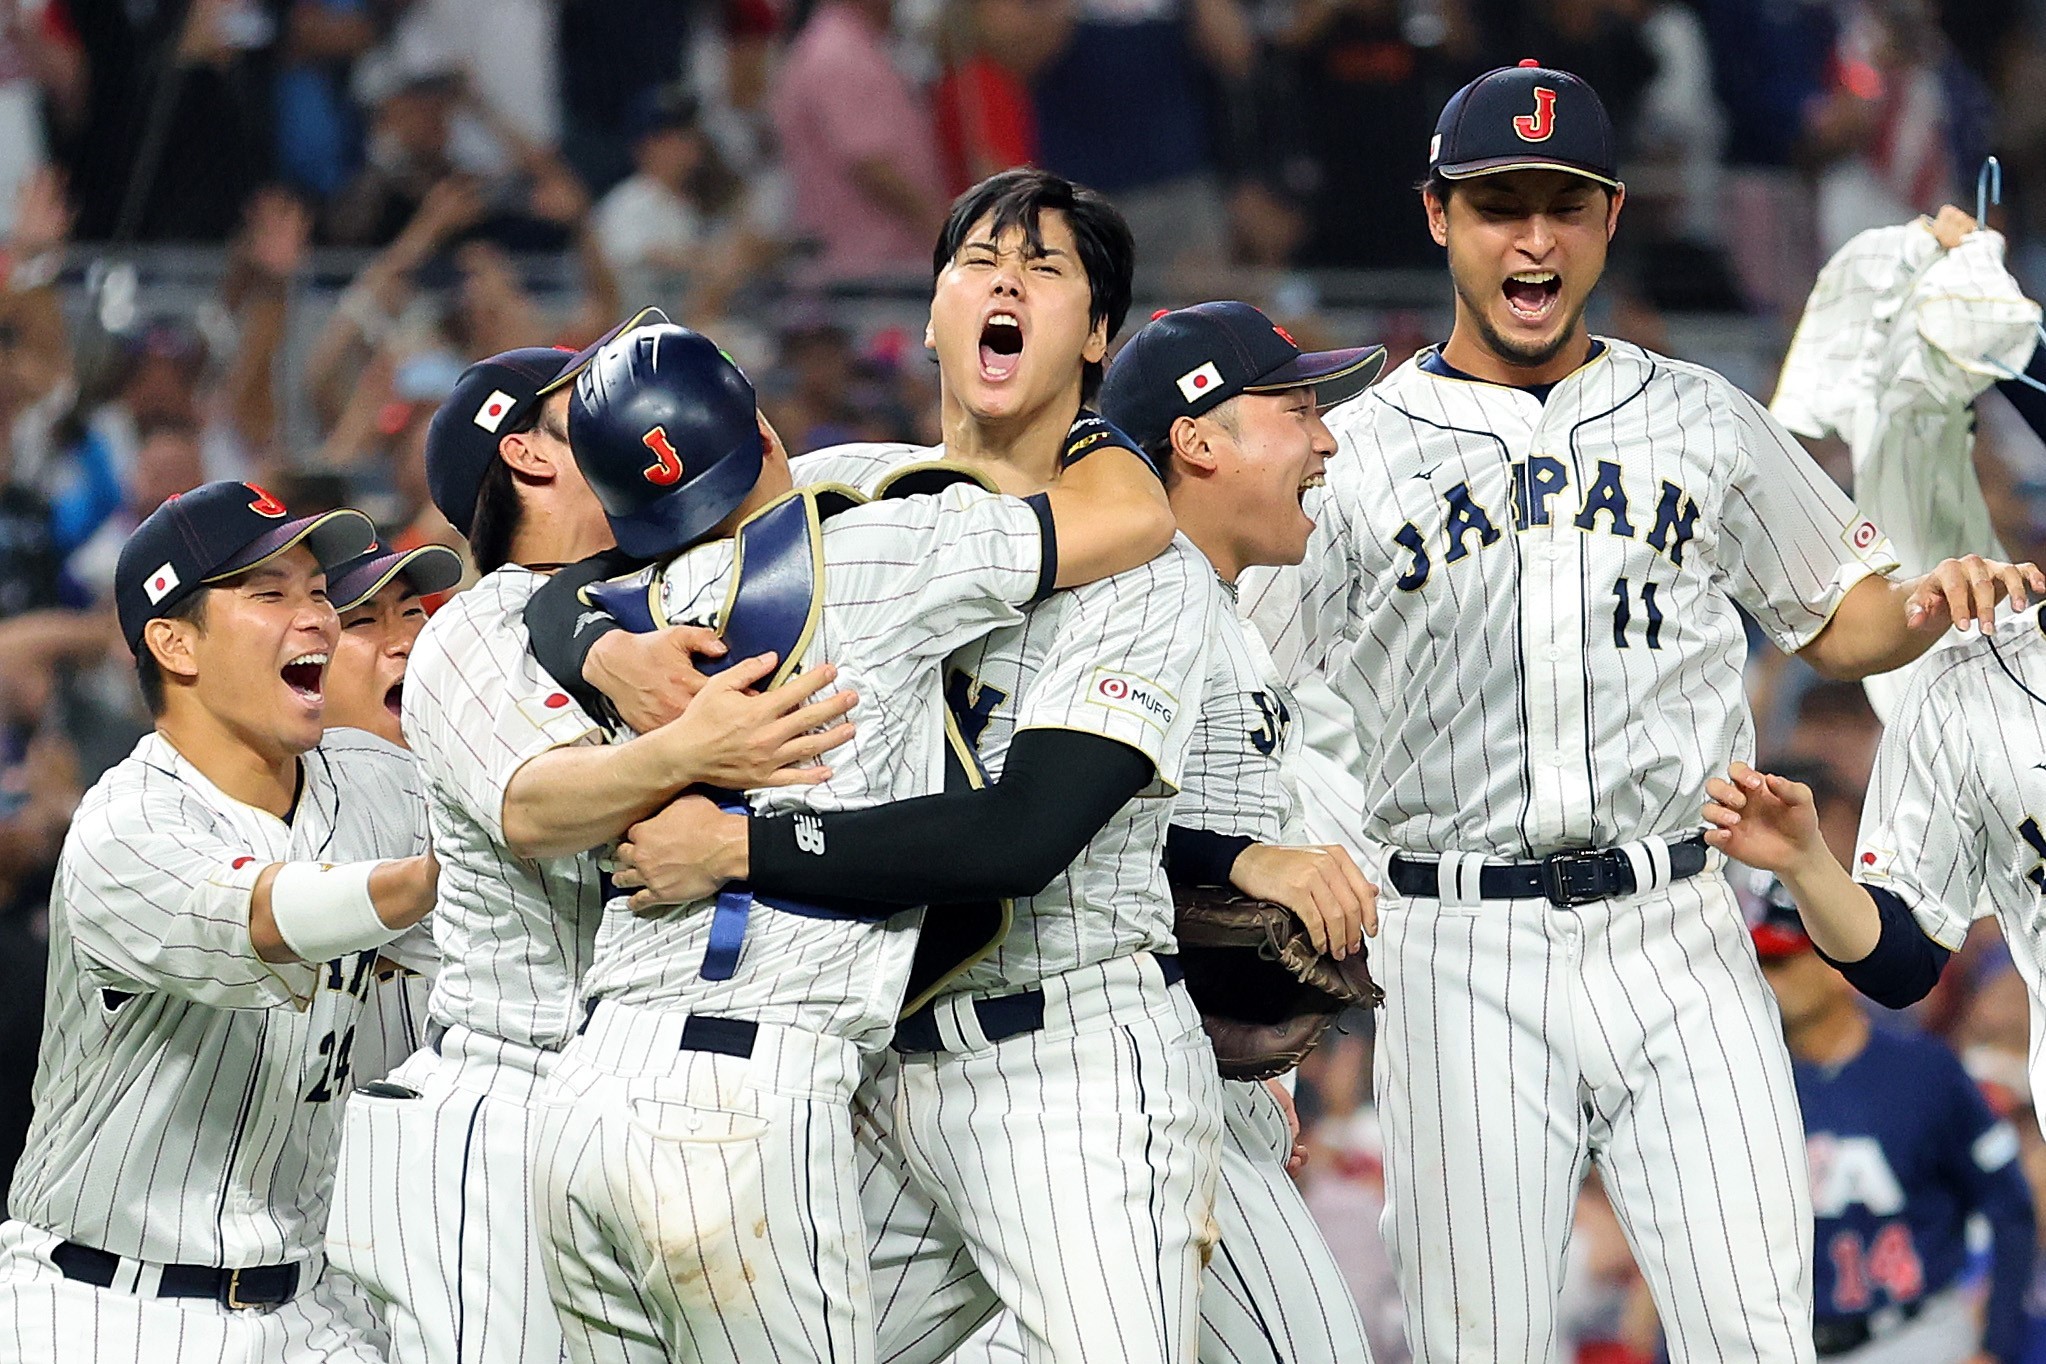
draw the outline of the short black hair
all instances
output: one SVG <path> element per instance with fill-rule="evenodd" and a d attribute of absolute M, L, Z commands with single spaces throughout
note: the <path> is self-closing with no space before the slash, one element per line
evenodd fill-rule
<path fill-rule="evenodd" d="M 510 562 L 511 545 L 523 523 L 523 502 L 510 467 L 500 454 L 491 460 L 480 482 L 467 538 L 479 574 L 490 574 Z M 530 432 L 538 428 L 545 400 L 532 403 L 499 437 Z"/>
<path fill-rule="evenodd" d="M 149 646 L 146 636 L 138 642 L 135 654 L 137 682 L 151 718 L 161 718 L 165 702 L 165 684 L 162 672 Z M 205 604 L 213 589 L 203 586 L 167 610 L 152 618 L 189 621 L 203 631 Z"/>
<path fill-rule="evenodd" d="M 1048 209 L 1063 213 L 1070 227 L 1090 288 L 1090 323 L 1105 324 L 1105 335 L 1112 341 L 1123 325 L 1131 302 L 1135 248 L 1130 229 L 1122 214 L 1104 195 L 1034 166 L 1001 171 L 970 188 L 953 201 L 933 252 L 933 280 L 951 264 L 974 226 L 988 218 L 991 236 L 1021 230 L 1031 251 L 1041 251 L 1040 217 Z M 1091 401 L 1099 389 L 1104 367 L 1098 362 L 1087 362 L 1083 382 L 1083 400 Z"/>

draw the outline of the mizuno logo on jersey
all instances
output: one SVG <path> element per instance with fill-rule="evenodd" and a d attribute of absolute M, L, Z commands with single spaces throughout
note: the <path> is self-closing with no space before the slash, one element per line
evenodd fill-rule
<path fill-rule="evenodd" d="M 1086 699 L 1096 704 L 1133 713 L 1160 729 L 1170 728 L 1176 714 L 1176 699 L 1152 681 L 1132 674 L 1097 669 Z"/>
<path fill-rule="evenodd" d="M 1551 503 L 1570 488 L 1570 467 L 1556 457 L 1539 455 L 1510 465 L 1510 486 L 1503 491 L 1511 504 L 1511 528 L 1516 532 L 1557 524 L 1562 517 L 1578 530 L 1632 539 L 1639 538 L 1679 568 L 1684 563 L 1684 548 L 1694 537 L 1700 508 L 1679 485 L 1661 479 L 1654 496 L 1637 503 L 1630 499 L 1621 465 L 1601 459 L 1573 514 Z M 1406 592 L 1420 589 L 1432 575 L 1434 560 L 1429 541 L 1434 538 L 1447 564 L 1467 558 L 1473 547 L 1488 548 L 1502 539 L 1501 523 L 1465 480 L 1439 491 L 1444 516 L 1436 539 L 1409 520 L 1392 538 L 1411 556 L 1408 566 L 1395 585 Z M 1656 509 L 1644 538 L 1636 521 L 1651 501 Z"/>
<path fill-rule="evenodd" d="M 822 856 L 826 849 L 825 833 L 821 818 L 814 814 L 800 813 L 793 816 L 793 822 L 796 844 L 799 850 L 813 856 Z"/>

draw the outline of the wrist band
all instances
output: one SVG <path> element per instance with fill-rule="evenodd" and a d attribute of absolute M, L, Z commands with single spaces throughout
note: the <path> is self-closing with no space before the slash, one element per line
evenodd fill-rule
<path fill-rule="evenodd" d="M 378 914 L 370 894 L 370 876 L 380 862 L 363 861 L 336 865 L 303 862 L 282 864 L 271 884 L 271 914 L 284 943 L 303 961 L 317 963 L 386 944 L 404 931 L 388 927 Z"/>

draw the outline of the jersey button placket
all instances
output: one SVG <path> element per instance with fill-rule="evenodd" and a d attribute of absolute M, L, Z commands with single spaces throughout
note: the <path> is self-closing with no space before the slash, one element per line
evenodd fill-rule
<path fill-rule="evenodd" d="M 1518 698 L 1525 721 L 1531 800 L 1524 824 L 1531 841 L 1544 848 L 1582 844 L 1589 835 L 1589 801 L 1583 773 L 1571 772 L 1572 754 L 1583 752 L 1585 688 L 1582 658 L 1586 643 L 1586 613 L 1580 563 L 1584 538 L 1571 522 L 1576 489 L 1574 471 L 1569 485 L 1544 500 L 1548 524 L 1532 524 L 1520 533 L 1520 628 L 1523 696 Z M 1551 453 L 1538 425 L 1529 442 L 1529 457 Z M 1566 454 L 1552 455 L 1568 468 L 1572 464 Z"/>

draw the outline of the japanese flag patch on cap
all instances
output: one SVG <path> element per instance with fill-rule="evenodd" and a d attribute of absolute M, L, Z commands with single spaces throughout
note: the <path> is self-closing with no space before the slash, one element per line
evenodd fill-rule
<path fill-rule="evenodd" d="M 1196 401 L 1204 395 L 1221 387 L 1222 377 L 1213 362 L 1207 362 L 1179 377 L 1177 384 L 1185 400 L 1190 403 Z"/>
<path fill-rule="evenodd" d="M 172 564 L 166 560 L 144 584 L 144 592 L 152 606 L 161 603 L 164 597 L 180 585 L 181 580 Z"/>
<path fill-rule="evenodd" d="M 475 425 L 493 434 L 497 433 L 505 418 L 516 403 L 511 395 L 501 390 L 493 390 L 479 406 L 473 418 Z"/>

